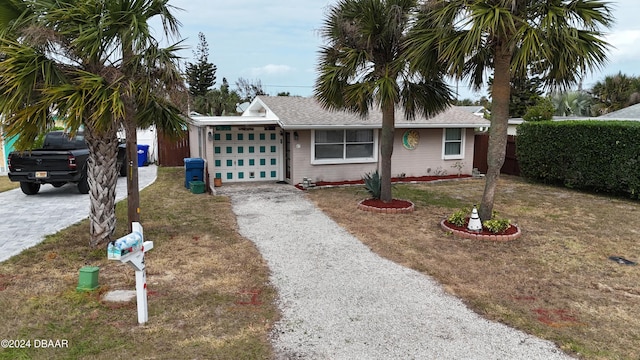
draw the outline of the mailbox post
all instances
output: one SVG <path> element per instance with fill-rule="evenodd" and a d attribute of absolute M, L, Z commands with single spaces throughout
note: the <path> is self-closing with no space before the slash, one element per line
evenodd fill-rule
<path fill-rule="evenodd" d="M 129 264 L 135 270 L 136 282 L 136 294 L 138 318 L 139 324 L 145 324 L 148 320 L 147 289 L 145 263 L 144 257 L 146 252 L 153 249 L 153 241 L 144 241 L 143 230 L 141 224 L 137 222 L 132 222 L 132 233 L 124 236 L 109 244 L 108 249 L 108 259 L 113 260 L 118 260 L 123 263 Z"/>

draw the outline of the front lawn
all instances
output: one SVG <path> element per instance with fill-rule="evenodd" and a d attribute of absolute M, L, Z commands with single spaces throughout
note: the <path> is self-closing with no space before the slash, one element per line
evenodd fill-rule
<path fill-rule="evenodd" d="M 308 194 L 326 213 L 379 254 L 393 261 L 432 276 L 439 281 L 448 292 L 462 299 L 479 314 L 556 342 L 565 351 L 589 359 L 639 359 L 640 353 L 640 266 L 628 266 L 609 260 L 610 256 L 619 256 L 636 262 L 640 262 L 640 247 L 638 223 L 640 202 L 582 193 L 566 189 L 528 183 L 516 177 L 504 177 L 500 180 L 495 208 L 501 217 L 507 217 L 522 228 L 523 236 L 518 240 L 504 243 L 457 239 L 443 232 L 438 223 L 460 207 L 469 207 L 480 201 L 484 184 L 481 179 L 394 186 L 394 197 L 412 200 L 417 206 L 413 214 L 378 214 L 356 210 L 357 201 L 369 197 L 362 187 L 311 190 Z"/>
<path fill-rule="evenodd" d="M 8 176 L 0 176 L 0 192 L 2 192 L 14 189 L 19 187 L 19 183 L 17 182 L 11 182 Z"/>
<path fill-rule="evenodd" d="M 141 222 L 144 228 L 145 240 L 152 240 L 155 246 L 146 256 L 148 293 L 149 321 L 145 326 L 138 325 L 136 301 L 125 303 L 103 302 L 100 297 L 109 290 L 120 289 L 135 290 L 135 276 L 132 268 L 117 261 L 107 261 L 106 248 L 92 250 L 88 246 L 88 220 L 47 238 L 45 242 L 0 264 L 0 339 L 31 341 L 30 346 L 19 349 L 0 348 L 0 359 L 267 359 L 273 357 L 267 334 L 278 315 L 274 301 L 276 293 L 268 283 L 268 269 L 252 243 L 238 235 L 234 216 L 227 198 L 190 193 L 184 186 L 183 168 L 158 168 L 158 181 L 141 192 Z M 77 293 L 78 270 L 85 265 L 99 266 L 99 290 L 89 293 Z M 117 205 L 118 221 L 118 236 L 124 235 L 126 228 L 126 201 Z M 40 347 L 43 340 L 51 340 L 67 347 L 34 348 L 37 340 Z"/>

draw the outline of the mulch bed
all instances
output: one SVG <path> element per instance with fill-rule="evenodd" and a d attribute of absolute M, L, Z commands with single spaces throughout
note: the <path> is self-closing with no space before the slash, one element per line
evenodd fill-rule
<path fill-rule="evenodd" d="M 424 182 L 428 182 L 441 180 L 460 179 L 473 177 L 470 175 L 447 175 L 445 176 L 429 176 L 407 177 L 396 177 L 392 178 L 392 183 L 401 183 Z M 313 184 L 316 187 L 332 187 L 354 185 L 364 185 L 364 181 L 361 179 L 359 180 L 349 180 L 329 182 L 330 181 L 319 181 Z M 294 185 L 300 190 L 304 190 L 303 184 L 298 184 Z"/>
<path fill-rule="evenodd" d="M 504 232 L 494 233 L 484 228 L 480 231 L 472 231 L 468 230 L 466 226 L 458 226 L 453 224 L 446 220 L 444 222 L 446 226 L 452 229 L 465 232 L 472 234 L 489 235 L 513 235 L 518 232 L 518 228 L 512 224 Z M 468 224 L 468 219 L 467 222 Z"/>

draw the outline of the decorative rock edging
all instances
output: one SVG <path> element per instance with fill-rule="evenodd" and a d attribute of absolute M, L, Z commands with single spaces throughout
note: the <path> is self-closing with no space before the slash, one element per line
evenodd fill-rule
<path fill-rule="evenodd" d="M 448 227 L 445 223 L 446 220 L 442 220 L 440 224 L 442 229 L 446 232 L 451 232 L 454 236 L 466 239 L 476 240 L 493 241 L 498 241 L 505 242 L 515 240 L 519 238 L 522 234 L 521 230 L 517 226 L 517 232 L 513 234 L 509 235 L 489 234 L 481 234 L 471 233 L 455 229 Z"/>
<path fill-rule="evenodd" d="M 362 203 L 368 199 L 364 199 L 366 200 L 361 200 L 358 204 L 358 209 L 365 211 L 377 213 L 397 214 L 412 213 L 415 209 L 415 204 L 407 200 L 402 200 L 411 204 L 410 206 L 403 208 L 383 208 L 365 205 Z"/>

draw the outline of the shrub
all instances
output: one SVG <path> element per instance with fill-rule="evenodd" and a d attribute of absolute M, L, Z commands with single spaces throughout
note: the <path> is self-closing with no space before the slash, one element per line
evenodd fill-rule
<path fill-rule="evenodd" d="M 381 178 L 377 170 L 374 172 L 368 173 L 367 172 L 363 178 L 364 184 L 367 191 L 373 199 L 379 199 L 381 194 Z"/>
<path fill-rule="evenodd" d="M 504 231 L 508 229 L 510 225 L 510 220 L 508 219 L 490 219 L 492 220 L 487 220 L 482 223 L 483 227 L 493 233 L 499 233 Z"/>
<path fill-rule="evenodd" d="M 466 208 L 463 208 L 458 210 L 452 214 L 451 214 L 447 220 L 450 223 L 457 226 L 461 227 L 465 225 L 467 216 L 470 214 L 470 210 Z"/>
<path fill-rule="evenodd" d="M 534 180 L 555 184 L 561 184 L 568 187 L 598 192 L 605 192 L 639 198 L 640 192 L 640 124 L 632 121 L 592 121 L 526 122 L 518 127 L 517 155 L 522 176 Z"/>

